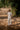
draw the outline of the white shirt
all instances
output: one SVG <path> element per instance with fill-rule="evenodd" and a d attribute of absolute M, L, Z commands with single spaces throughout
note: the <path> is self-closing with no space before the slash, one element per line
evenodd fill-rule
<path fill-rule="evenodd" d="M 12 13 L 10 12 L 8 12 L 8 18 L 11 18 Z"/>

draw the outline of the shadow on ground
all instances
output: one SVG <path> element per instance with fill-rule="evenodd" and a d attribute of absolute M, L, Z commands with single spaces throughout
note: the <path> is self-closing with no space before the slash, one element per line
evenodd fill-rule
<path fill-rule="evenodd" d="M 4 26 L 0 26 L 0 30 L 15 30 L 15 27 L 12 28 L 8 26 L 6 27 Z M 18 29 L 20 29 L 19 26 Z M 16 28 L 16 30 L 17 30 L 17 29 Z"/>
<path fill-rule="evenodd" d="M 7 27 L 4 26 L 0 26 L 0 30 L 7 30 Z"/>

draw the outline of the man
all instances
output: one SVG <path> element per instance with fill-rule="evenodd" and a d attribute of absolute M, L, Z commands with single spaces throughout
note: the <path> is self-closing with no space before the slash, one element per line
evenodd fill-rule
<path fill-rule="evenodd" d="M 8 25 L 11 25 L 11 20 L 12 14 L 10 9 L 8 12 Z M 10 23 L 9 24 L 9 22 L 10 22 Z"/>

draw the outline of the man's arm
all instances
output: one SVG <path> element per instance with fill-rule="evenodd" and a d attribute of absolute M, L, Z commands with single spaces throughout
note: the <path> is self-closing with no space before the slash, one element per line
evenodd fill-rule
<path fill-rule="evenodd" d="M 11 15 L 12 17 L 12 12 Z"/>

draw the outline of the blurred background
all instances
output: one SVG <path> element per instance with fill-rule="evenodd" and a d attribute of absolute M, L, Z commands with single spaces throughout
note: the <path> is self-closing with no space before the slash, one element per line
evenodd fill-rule
<path fill-rule="evenodd" d="M 20 26 L 20 0 L 0 0 L 0 26 L 1 26 L 0 28 L 2 27 L 2 24 L 3 26 L 6 26 L 6 30 L 7 30 L 7 25 L 8 25 L 8 18 L 7 18 L 8 16 L 7 16 L 7 12 L 10 9 L 12 13 L 12 24 L 16 26 Z M 19 24 L 17 25 L 17 24 Z M 16 24 L 16 25 L 15 24 Z M 0 29 L 1 30 L 1 29 Z"/>
<path fill-rule="evenodd" d="M 20 0 L 0 0 L 0 11 L 1 11 L 0 14 L 4 14 L 2 13 L 6 14 L 6 12 L 1 13 L 2 11 L 7 11 L 7 9 L 11 9 L 11 10 L 13 14 L 13 16 L 19 16 L 20 18 Z M 4 9 L 5 9 L 6 10 L 4 10 Z"/>

